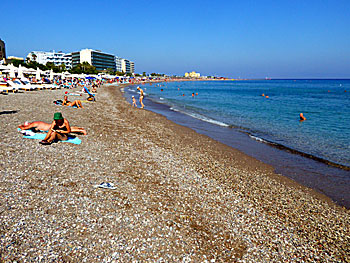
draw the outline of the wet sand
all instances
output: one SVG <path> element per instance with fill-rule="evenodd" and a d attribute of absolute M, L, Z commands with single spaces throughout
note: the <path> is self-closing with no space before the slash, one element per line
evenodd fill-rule
<path fill-rule="evenodd" d="M 96 103 L 84 103 L 83 109 L 55 106 L 52 101 L 62 98 L 65 90 L 28 92 L 0 96 L 1 139 L 0 184 L 0 261 L 45 261 L 130 262 L 134 260 L 141 262 L 211 262 L 285 262 L 300 261 L 349 262 L 350 237 L 349 227 L 350 211 L 334 205 L 329 199 L 274 173 L 271 167 L 236 150 L 185 127 L 176 124 L 153 112 L 134 108 L 123 98 L 119 88 L 110 86 L 99 89 Z M 41 146 L 37 140 L 22 139 L 16 128 L 25 121 L 40 120 L 50 122 L 55 111 L 61 111 L 73 126 L 82 126 L 87 129 L 88 136 L 79 135 L 83 144 L 56 143 L 49 146 Z M 115 183 L 116 190 L 101 189 L 92 187 L 103 182 Z M 71 96 L 70 100 L 79 97 Z"/>

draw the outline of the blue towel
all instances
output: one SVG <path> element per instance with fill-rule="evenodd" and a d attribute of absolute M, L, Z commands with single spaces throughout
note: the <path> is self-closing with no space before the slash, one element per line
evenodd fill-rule
<path fill-rule="evenodd" d="M 39 133 L 35 133 L 35 135 L 31 136 L 23 136 L 23 138 L 32 139 L 37 139 L 41 140 L 45 139 L 46 135 L 47 134 Z M 61 142 L 66 142 L 76 144 L 78 145 L 81 144 L 81 139 L 80 139 L 77 137 L 68 137 L 68 140 L 63 141 Z M 18 130 L 20 130 L 19 127 Z"/>
<path fill-rule="evenodd" d="M 84 90 L 91 96 L 94 97 L 94 93 L 93 95 L 86 86 L 84 86 Z"/>

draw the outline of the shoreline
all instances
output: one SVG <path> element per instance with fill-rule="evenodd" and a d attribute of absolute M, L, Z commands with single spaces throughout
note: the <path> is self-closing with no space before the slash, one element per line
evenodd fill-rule
<path fill-rule="evenodd" d="M 350 171 L 350 165 L 345 164 L 330 160 L 310 153 L 301 151 L 293 148 L 289 146 L 264 138 L 257 138 L 262 140 L 266 144 L 277 149 L 290 152 L 290 153 L 299 155 L 306 158 L 331 166 L 341 169 L 345 171 Z M 240 132 L 247 134 L 249 136 L 255 137 L 253 133 L 249 132 L 246 128 L 233 125 L 225 124 L 229 128 L 236 129 Z M 210 79 L 206 80 L 178 80 L 180 81 L 174 80 L 170 82 L 194 81 L 210 81 Z M 294 79 L 297 80 L 333 80 L 331 79 Z M 266 79 L 242 79 L 242 81 L 261 80 L 268 80 Z M 163 104 L 153 99 L 149 99 L 153 102 L 151 103 Z M 268 79 L 271 80 L 294 80 L 292 79 Z M 335 80 L 349 80 L 347 79 L 332 79 Z M 225 79 L 228 81 L 234 81 L 229 79 Z M 151 82 L 147 82 L 142 84 L 152 83 Z M 233 79 L 238 81 L 241 79 Z M 223 81 L 225 80 L 220 80 Z M 133 84 L 136 85 L 138 84 Z M 129 86 L 131 85 L 126 85 Z"/>
<path fill-rule="evenodd" d="M 292 179 L 282 175 L 274 172 L 275 168 L 271 165 L 257 159 L 231 146 L 221 142 L 207 135 L 199 133 L 193 129 L 189 127 L 179 124 L 169 119 L 165 116 L 153 111 L 148 110 L 146 106 L 143 110 L 156 114 L 159 116 L 163 117 L 174 125 L 178 125 L 180 127 L 184 129 L 188 129 L 194 132 L 199 136 L 203 136 L 207 140 L 212 140 L 221 148 L 226 148 L 225 151 L 229 151 L 232 150 L 236 152 L 236 154 L 241 155 L 239 158 L 246 160 L 250 159 L 250 161 L 241 165 L 243 166 L 251 165 L 254 163 L 254 167 L 253 170 L 260 169 L 270 177 L 275 179 L 282 183 L 286 184 L 286 185 L 295 189 L 300 189 L 306 193 L 311 195 L 323 201 L 325 201 L 329 204 L 341 208 L 346 208 L 341 206 L 334 202 L 331 198 L 324 194 L 318 191 L 306 186 L 299 183 Z M 123 89 L 130 86 L 130 84 L 121 84 L 116 88 Z M 131 104 L 127 101 L 125 97 L 123 97 L 127 103 Z M 137 85 L 136 83 L 131 85 Z M 122 90 L 121 93 L 125 93 Z M 290 148 L 285 147 L 286 149 Z"/>
<path fill-rule="evenodd" d="M 271 167 L 213 139 L 170 121 L 163 116 L 150 111 L 132 108 L 122 95 L 120 87 L 106 86 L 98 90 L 96 103 L 86 103 L 82 109 L 55 106 L 51 101 L 61 98 L 65 90 L 32 92 L 0 96 L 1 111 L 17 111 L 11 114 L 3 114 L 1 152 L 4 157 L 0 164 L 1 183 L 0 238 L 1 251 L 0 258 L 6 261 L 27 259 L 36 260 L 40 258 L 45 260 L 78 261 L 85 259 L 89 262 L 100 261 L 188 261 L 201 262 L 214 259 L 218 262 L 281 262 L 322 260 L 332 262 L 349 260 L 349 211 L 307 193 L 299 184 L 292 188 L 280 180 Z M 15 126 L 26 121 L 38 120 L 49 121 L 55 111 L 61 111 L 73 126 L 83 126 L 88 131 L 88 136 L 78 136 L 82 141 L 81 145 L 58 143 L 44 147 L 34 140 L 22 139 Z M 104 182 L 114 182 L 116 190 L 97 189 L 92 186 Z"/>
<path fill-rule="evenodd" d="M 347 186 L 346 181 L 337 181 L 337 177 L 348 176 L 348 167 L 325 160 L 309 154 L 294 150 L 290 148 L 266 140 L 262 143 L 253 139 L 249 133 L 229 127 L 221 127 L 187 115 L 183 113 L 171 110 L 170 106 L 159 102 L 153 98 L 146 97 L 146 102 L 150 106 L 146 109 L 164 116 L 171 121 L 194 130 L 199 134 L 203 134 L 211 138 L 240 151 L 249 156 L 274 167 L 276 173 L 281 175 L 308 189 L 312 189 L 317 195 L 326 197 L 339 206 L 343 206 L 349 209 L 349 196 L 346 190 Z M 129 100 L 130 95 L 136 95 L 132 92 L 125 88 L 124 99 Z M 321 184 L 326 181 L 333 186 L 328 187 Z M 125 85 L 124 87 L 133 86 L 137 85 Z"/>

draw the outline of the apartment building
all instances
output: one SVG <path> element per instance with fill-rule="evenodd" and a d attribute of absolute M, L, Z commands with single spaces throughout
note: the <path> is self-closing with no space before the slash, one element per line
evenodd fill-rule
<path fill-rule="evenodd" d="M 98 70 L 100 71 L 108 69 L 113 69 L 111 70 L 116 71 L 116 66 L 115 57 L 114 55 L 102 52 L 100 50 L 84 49 L 83 50 L 75 52 L 72 53 L 72 65 L 73 67 L 79 64 L 80 63 L 87 62 Z"/>
<path fill-rule="evenodd" d="M 6 59 L 5 41 L 4 43 L 4 41 L 0 39 L 0 60 Z"/>
<path fill-rule="evenodd" d="M 48 52 L 44 51 L 32 51 L 27 55 L 27 59 L 29 60 L 38 62 L 38 63 L 46 65 L 47 62 L 51 62 L 58 66 L 62 64 L 64 64 L 67 69 L 70 69 L 72 66 L 72 58 L 71 53 L 64 53 L 60 51 L 59 52 L 51 51 Z"/>

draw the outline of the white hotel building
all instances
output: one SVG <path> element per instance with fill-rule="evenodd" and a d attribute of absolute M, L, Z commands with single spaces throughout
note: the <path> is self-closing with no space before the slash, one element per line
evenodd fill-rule
<path fill-rule="evenodd" d="M 46 65 L 47 62 L 51 62 L 58 66 L 62 64 L 64 64 L 68 70 L 72 67 L 72 57 L 71 53 L 67 53 L 51 51 L 50 52 L 40 51 L 31 51 L 27 56 L 28 60 L 35 61 L 41 64 Z"/>
<path fill-rule="evenodd" d="M 135 69 L 134 62 L 119 57 L 115 57 L 116 69 L 117 71 L 125 73 L 134 73 L 135 71 Z"/>
<path fill-rule="evenodd" d="M 115 71 L 126 73 L 135 73 L 135 67 L 134 62 L 130 61 L 126 59 L 115 56 L 112 54 L 105 53 L 98 50 L 87 49 L 83 49 L 80 51 L 69 53 L 58 52 L 52 51 L 48 52 L 42 51 L 32 51 L 27 55 L 27 59 L 37 62 L 44 65 L 48 62 L 53 62 L 57 66 L 63 64 L 66 66 L 66 69 L 70 69 L 80 63 L 87 62 L 95 67 L 98 71 L 102 71 L 109 68 Z"/>

